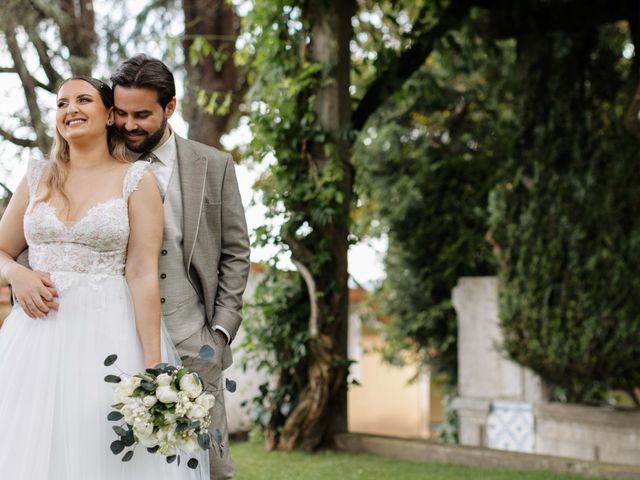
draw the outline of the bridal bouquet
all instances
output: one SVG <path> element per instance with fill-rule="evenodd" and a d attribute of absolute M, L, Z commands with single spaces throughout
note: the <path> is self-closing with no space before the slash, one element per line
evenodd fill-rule
<path fill-rule="evenodd" d="M 171 463 L 176 460 L 180 463 L 180 451 L 194 456 L 200 449 L 205 450 L 209 449 L 211 440 L 208 430 L 210 419 L 209 411 L 215 405 L 215 396 L 205 390 L 204 385 L 198 374 L 183 367 L 178 367 L 167 364 L 161 364 L 132 376 L 122 375 L 107 375 L 104 381 L 115 384 L 113 411 L 108 414 L 108 421 L 124 421 L 119 425 L 114 425 L 113 429 L 119 438 L 111 443 L 111 451 L 117 455 L 126 448 L 136 445 L 145 446 L 150 453 L 159 453 L 167 457 L 167 462 Z M 105 366 L 114 365 L 117 355 L 111 355 L 105 359 Z M 187 463 L 190 468 L 194 469 L 198 467 L 198 459 L 191 457 Z M 123 455 L 122 461 L 129 461 L 133 455 L 133 449 Z"/>

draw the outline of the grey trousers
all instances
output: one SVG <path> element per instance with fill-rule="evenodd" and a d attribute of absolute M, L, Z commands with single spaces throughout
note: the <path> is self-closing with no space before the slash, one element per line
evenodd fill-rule
<path fill-rule="evenodd" d="M 228 432 L 226 412 L 224 398 L 224 382 L 222 372 L 223 359 L 227 346 L 222 343 L 217 335 L 213 334 L 207 324 L 203 329 L 176 345 L 176 349 L 181 357 L 189 357 L 183 359 L 184 366 L 198 373 L 206 384 L 206 389 L 215 391 L 216 402 L 210 413 L 212 422 L 209 428 L 211 441 L 210 456 L 210 480 L 230 480 L 235 478 L 235 466 L 231 458 L 228 441 Z M 202 345 L 210 345 L 214 350 L 214 355 L 212 361 L 204 361 L 199 358 L 198 354 Z M 220 442 L 215 440 L 221 438 Z"/>

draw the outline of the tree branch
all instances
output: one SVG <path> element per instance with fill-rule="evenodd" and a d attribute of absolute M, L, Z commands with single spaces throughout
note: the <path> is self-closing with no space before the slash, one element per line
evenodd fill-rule
<path fill-rule="evenodd" d="M 310 338 L 316 338 L 318 334 L 318 305 L 316 291 L 316 285 L 313 276 L 307 267 L 299 261 L 292 259 L 292 261 L 303 278 L 307 287 L 309 298 L 310 309 L 309 326 L 309 332 Z"/>
<path fill-rule="evenodd" d="M 38 146 L 37 142 L 33 140 L 27 139 L 19 138 L 13 135 L 9 132 L 1 128 L 0 129 L 0 136 L 14 144 L 21 147 L 33 148 L 37 148 Z"/>
<path fill-rule="evenodd" d="M 53 68 L 50 56 L 48 52 L 49 48 L 45 42 L 40 36 L 32 25 L 24 26 L 29 38 L 37 52 L 39 58 L 40 64 L 44 71 L 48 81 L 48 84 L 43 84 L 42 82 L 38 82 L 38 86 L 45 89 L 50 92 L 55 93 L 56 87 L 63 77 Z"/>
<path fill-rule="evenodd" d="M 418 69 L 423 65 L 435 46 L 435 42 L 449 30 L 458 26 L 465 19 L 474 3 L 467 0 L 454 0 L 445 10 L 435 26 L 417 35 L 411 46 L 401 53 L 380 71 L 376 79 L 371 83 L 353 115 L 353 128 L 358 131 L 362 129 L 370 116 Z"/>
<path fill-rule="evenodd" d="M 40 109 L 37 103 L 36 82 L 28 70 L 24 61 L 20 47 L 15 37 L 15 28 L 7 28 L 4 32 L 6 43 L 17 73 L 20 78 L 30 116 L 30 123 L 36 134 L 36 146 L 44 153 L 48 152 L 51 142 L 51 138 L 47 135 L 45 126 L 42 120 Z"/>

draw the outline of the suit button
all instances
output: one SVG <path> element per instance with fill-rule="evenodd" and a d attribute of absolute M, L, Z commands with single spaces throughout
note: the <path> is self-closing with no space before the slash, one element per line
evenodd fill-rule
<path fill-rule="evenodd" d="M 163 272 L 160 276 L 161 279 L 165 279 L 166 278 L 166 274 L 164 273 Z"/>
<path fill-rule="evenodd" d="M 161 251 L 161 255 L 165 256 L 168 253 L 166 249 L 164 249 Z"/>
<path fill-rule="evenodd" d="M 166 299 L 165 298 L 161 298 L 160 300 L 163 305 L 166 301 Z"/>

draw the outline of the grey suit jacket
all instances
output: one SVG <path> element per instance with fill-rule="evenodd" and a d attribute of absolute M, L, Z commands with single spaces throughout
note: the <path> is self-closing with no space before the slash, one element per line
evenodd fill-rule
<path fill-rule="evenodd" d="M 176 136 L 177 158 L 180 174 L 180 182 L 183 204 L 183 220 L 184 262 L 189 279 L 204 305 L 207 319 L 211 327 L 222 326 L 234 339 L 242 319 L 242 297 L 248 277 L 250 262 L 250 250 L 246 222 L 231 155 L 200 143 Z"/>

